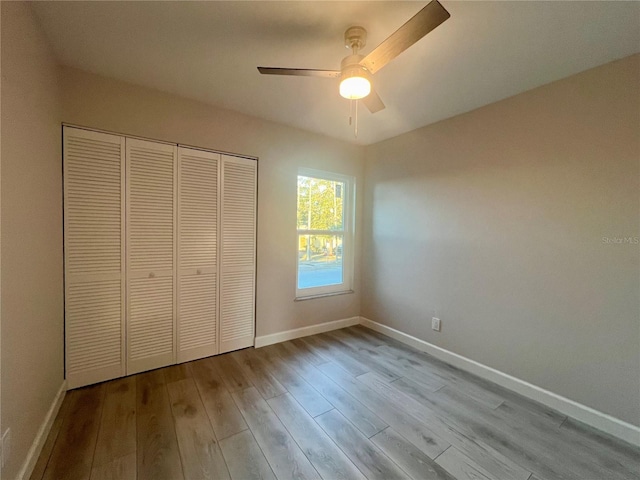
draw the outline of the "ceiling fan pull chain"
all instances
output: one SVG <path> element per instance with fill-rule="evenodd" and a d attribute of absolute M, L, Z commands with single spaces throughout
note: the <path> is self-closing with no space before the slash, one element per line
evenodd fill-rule
<path fill-rule="evenodd" d="M 358 136 L 358 101 L 356 98 L 355 103 L 355 126 L 354 133 L 356 139 Z"/>
<path fill-rule="evenodd" d="M 353 104 L 353 100 L 350 100 L 349 107 L 350 105 L 349 112 L 349 126 L 353 125 L 352 124 L 352 120 Z"/>

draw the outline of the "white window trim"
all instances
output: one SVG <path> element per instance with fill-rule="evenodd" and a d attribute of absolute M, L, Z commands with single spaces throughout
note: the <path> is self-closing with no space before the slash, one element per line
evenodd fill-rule
<path fill-rule="evenodd" d="M 354 258 L 355 254 L 354 248 L 355 226 L 355 194 L 356 190 L 355 177 L 326 171 L 304 168 L 299 168 L 296 177 L 301 176 L 313 177 L 328 180 L 343 182 L 345 186 L 343 194 L 343 230 L 339 231 L 311 230 L 296 228 L 296 278 L 295 282 L 296 292 L 295 301 L 349 293 L 353 293 Z M 343 235 L 343 282 L 339 284 L 299 289 L 298 287 L 299 264 L 298 235 L 305 234 L 334 235 L 338 233 Z M 296 213 L 297 211 L 297 191 L 296 193 Z"/>

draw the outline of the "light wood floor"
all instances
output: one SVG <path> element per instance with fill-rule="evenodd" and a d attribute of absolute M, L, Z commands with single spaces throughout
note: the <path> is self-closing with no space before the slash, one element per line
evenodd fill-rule
<path fill-rule="evenodd" d="M 31 479 L 137 479 L 141 480 L 218 479 L 382 479 L 409 478 L 418 479 L 607 480 L 640 478 L 640 449 L 608 437 L 529 400 L 437 361 L 432 357 L 364 328 L 354 327 L 262 348 L 244 350 L 132 376 L 68 392 Z"/>

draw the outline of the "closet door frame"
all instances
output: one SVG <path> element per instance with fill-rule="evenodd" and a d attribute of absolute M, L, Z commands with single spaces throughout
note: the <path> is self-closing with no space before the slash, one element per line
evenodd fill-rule
<path fill-rule="evenodd" d="M 99 140 L 109 139 L 113 144 L 118 139 L 120 147 L 120 270 L 119 276 L 120 292 L 120 364 L 69 374 L 69 363 L 70 341 L 68 323 L 68 305 L 65 306 L 65 375 L 70 389 L 75 388 L 148 370 L 218 354 L 254 345 L 255 341 L 257 239 L 257 158 L 232 154 L 196 147 L 126 135 L 71 125 L 63 123 L 63 176 L 64 226 L 65 246 L 68 244 L 69 220 L 67 209 L 70 204 L 68 188 L 69 176 L 67 157 L 67 132 L 80 132 L 80 136 Z M 172 225 L 172 317 L 171 324 L 172 352 L 161 355 L 131 359 L 131 283 L 137 279 L 145 278 L 144 268 L 132 269 L 130 228 L 131 210 L 130 174 L 131 170 L 130 146 L 138 143 L 152 145 L 162 151 L 171 151 L 173 155 L 172 175 L 173 208 Z M 216 225 L 215 300 L 215 348 L 195 348 L 183 356 L 179 350 L 180 252 L 180 148 L 201 152 L 217 160 Z M 254 218 L 252 231 L 253 267 L 243 266 L 239 270 L 252 273 L 251 310 L 251 335 L 222 342 L 223 273 L 238 270 L 233 267 L 225 269 L 223 262 L 224 248 L 223 232 L 224 192 L 224 169 L 226 163 L 253 165 L 253 214 Z M 69 268 L 68 251 L 65 247 L 64 271 L 65 275 L 65 303 L 70 297 L 70 287 L 90 278 L 91 274 L 72 274 Z M 162 276 L 168 276 L 168 268 L 159 268 Z M 107 275 L 109 281 L 115 280 L 118 275 L 114 273 L 112 278 Z M 204 267 L 203 271 L 211 271 L 211 267 Z"/>

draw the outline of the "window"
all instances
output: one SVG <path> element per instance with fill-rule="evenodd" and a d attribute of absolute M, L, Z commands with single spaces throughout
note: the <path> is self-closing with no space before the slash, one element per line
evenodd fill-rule
<path fill-rule="evenodd" d="M 332 173 L 300 169 L 297 182 L 297 279 L 296 298 L 302 298 L 328 294 L 351 292 L 353 271 L 353 202 L 355 186 L 353 178 Z"/>

